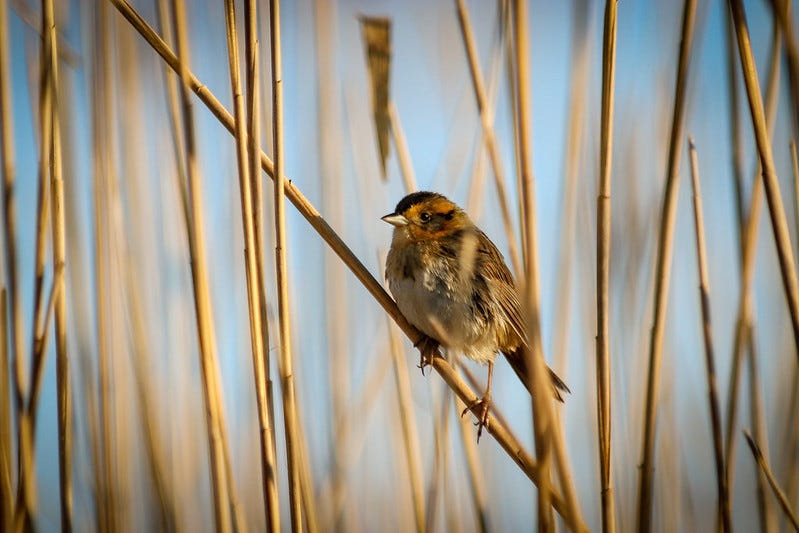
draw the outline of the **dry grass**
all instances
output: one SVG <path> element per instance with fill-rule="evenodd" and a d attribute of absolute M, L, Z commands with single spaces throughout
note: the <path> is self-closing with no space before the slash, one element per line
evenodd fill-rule
<path fill-rule="evenodd" d="M 755 67 L 764 28 L 748 28 L 741 0 L 716 14 L 689 0 L 681 7 L 653 5 L 639 13 L 614 0 L 598 4 L 575 0 L 571 14 L 562 5 L 503 0 L 491 6 L 463 0 L 409 9 L 426 20 L 410 33 L 406 14 L 386 18 L 385 91 L 373 118 L 359 20 L 348 3 L 313 2 L 313 19 L 296 9 L 281 11 L 280 1 L 231 0 L 200 10 L 196 2 L 101 0 L 85 5 L 0 0 L 0 155 L 3 204 L 0 287 L 0 530 L 120 530 L 372 530 L 380 524 L 404 531 L 520 529 L 535 521 L 540 531 L 692 530 L 796 527 L 799 486 L 796 419 L 799 340 L 799 298 L 791 238 L 799 229 L 799 163 L 785 131 L 797 128 L 796 16 L 786 0 L 748 9 L 751 20 L 773 22 L 766 90 L 762 97 Z M 544 394 L 522 395 L 498 362 L 487 434 L 478 445 L 469 407 L 483 389 L 470 362 L 435 356 L 432 376 L 420 377 L 411 364 L 421 333 L 405 319 L 377 276 L 389 230 L 377 221 L 406 191 L 436 189 L 462 202 L 504 252 L 518 281 L 528 327 L 530 373 L 539 391 L 548 389 L 545 361 L 551 360 L 573 390 L 561 406 Z M 695 225 L 686 239 L 688 205 L 678 201 L 689 158 L 680 157 L 688 127 L 700 142 L 706 199 L 703 211 L 696 146 L 689 144 Z M 702 131 L 708 86 L 729 94 L 729 130 Z M 727 33 L 726 80 L 707 80 L 705 47 L 724 52 L 722 26 Z M 628 29 L 632 16 L 660 43 L 666 35 L 676 44 L 653 56 Z M 746 423 L 758 469 L 736 467 L 739 426 Z M 429 111 L 438 84 L 450 132 L 418 133 L 442 117 Z M 643 97 L 630 73 L 632 54 L 652 61 L 636 80 L 656 81 Z M 793 164 L 793 206 L 783 206 L 777 174 Z M 776 245 L 757 244 L 764 194 Z M 572 50 L 564 55 L 552 30 L 563 20 L 572 21 Z M 743 167 L 756 157 L 758 175 L 750 183 Z M 780 85 L 780 59 L 787 57 L 788 83 Z M 738 93 L 741 69 L 747 101 Z"/>

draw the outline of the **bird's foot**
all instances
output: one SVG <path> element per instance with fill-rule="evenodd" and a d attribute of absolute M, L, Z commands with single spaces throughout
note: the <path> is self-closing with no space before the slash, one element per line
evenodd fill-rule
<path fill-rule="evenodd" d="M 474 423 L 478 427 L 477 436 L 477 440 L 478 444 L 481 435 L 484 428 L 488 428 L 489 424 L 489 412 L 491 403 L 490 394 L 486 394 L 481 398 L 476 400 L 469 405 L 462 411 L 461 416 L 462 418 L 467 412 L 471 411 L 474 412 L 477 418 L 477 422 Z"/>
<path fill-rule="evenodd" d="M 414 345 L 415 348 L 419 349 L 420 353 L 420 363 L 418 366 L 421 370 L 423 377 L 425 367 L 430 366 L 434 357 L 438 351 L 439 347 L 439 342 L 430 337 L 425 335 L 418 341 Z"/>

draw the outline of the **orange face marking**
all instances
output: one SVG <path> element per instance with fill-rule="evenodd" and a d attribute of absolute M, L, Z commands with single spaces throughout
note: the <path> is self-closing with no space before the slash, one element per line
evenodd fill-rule
<path fill-rule="evenodd" d="M 470 225 L 469 217 L 454 204 L 445 198 L 435 198 L 429 201 L 413 205 L 402 214 L 411 222 L 406 228 L 409 236 L 415 240 L 437 239 L 443 237 Z M 424 219 L 429 216 L 428 220 Z"/>

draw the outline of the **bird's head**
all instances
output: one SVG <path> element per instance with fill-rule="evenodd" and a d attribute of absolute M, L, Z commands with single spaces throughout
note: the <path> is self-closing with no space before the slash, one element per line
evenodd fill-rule
<path fill-rule="evenodd" d="M 437 193 L 421 191 L 410 194 L 403 198 L 397 205 L 394 212 L 382 217 L 383 221 L 395 226 L 395 236 L 398 232 L 404 237 L 412 241 L 419 241 L 442 238 L 472 225 L 471 221 L 465 211 L 442 195 Z"/>

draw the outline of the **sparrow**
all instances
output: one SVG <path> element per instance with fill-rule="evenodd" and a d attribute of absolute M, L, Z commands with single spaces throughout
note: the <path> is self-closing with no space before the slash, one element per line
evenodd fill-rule
<path fill-rule="evenodd" d="M 463 411 L 462 415 L 477 407 L 478 442 L 483 428 L 487 428 L 493 367 L 497 353 L 501 352 L 529 391 L 533 393 L 524 351 L 527 347 L 526 327 L 522 319 L 521 307 L 513 276 L 496 246 L 471 220 L 466 212 L 441 194 L 423 191 L 407 195 L 397 204 L 394 211 L 381 219 L 394 227 L 391 246 L 387 256 L 385 272 L 390 291 L 404 317 L 426 336 L 416 344 L 421 353 L 420 367 L 423 373 L 440 346 L 488 366 L 488 380 L 483 396 Z M 561 392 L 569 392 L 568 386 L 548 367 L 554 397 L 562 402 Z"/>

